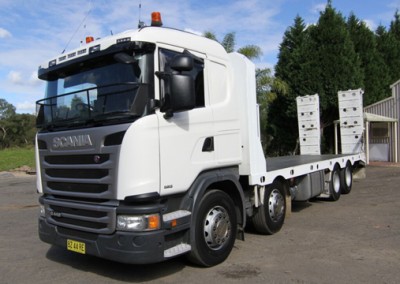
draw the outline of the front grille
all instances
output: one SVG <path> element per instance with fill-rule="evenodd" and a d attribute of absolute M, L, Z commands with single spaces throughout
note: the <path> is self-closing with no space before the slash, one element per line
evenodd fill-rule
<path fill-rule="evenodd" d="M 62 218 L 58 217 L 52 217 L 56 222 L 61 223 L 65 226 L 66 224 L 75 226 L 98 230 L 107 228 L 107 224 L 80 220 L 76 219 L 67 218 L 63 217 Z"/>
<path fill-rule="evenodd" d="M 53 191 L 59 191 L 73 193 L 88 193 L 93 194 L 97 193 L 98 194 L 103 193 L 107 191 L 108 187 L 106 184 L 92 184 L 88 183 L 88 184 L 81 183 L 59 182 L 48 182 L 47 184 L 48 188 L 52 190 Z"/>
<path fill-rule="evenodd" d="M 48 222 L 60 227 L 92 233 L 110 234 L 115 231 L 115 206 L 109 204 L 106 200 L 114 200 L 116 194 L 114 189 L 115 183 L 115 166 L 116 162 L 111 159 L 118 155 L 106 154 L 86 154 L 82 155 L 44 155 L 42 164 L 43 168 L 42 175 L 45 187 L 44 192 L 52 197 L 45 199 L 46 215 Z"/>
<path fill-rule="evenodd" d="M 70 130 L 61 132 L 48 132 L 38 133 L 38 140 L 43 141 L 39 150 L 39 155 L 41 167 L 41 180 L 44 194 L 43 203 L 45 207 L 47 221 L 61 229 L 85 233 L 104 234 L 112 234 L 115 230 L 116 224 L 116 209 L 118 205 L 117 178 L 118 159 L 120 152 L 120 141 L 131 123 L 117 125 Z M 81 135 L 90 136 L 91 145 L 79 146 L 68 145 L 64 147 L 54 147 L 53 140 L 62 137 L 77 137 Z"/>
<path fill-rule="evenodd" d="M 46 174 L 51 177 L 62 178 L 68 178 L 87 179 L 99 179 L 104 177 L 108 175 L 108 170 L 104 169 L 46 169 Z"/>
<path fill-rule="evenodd" d="M 98 218 L 102 218 L 107 216 L 107 214 L 106 212 L 92 211 L 84 209 L 80 209 L 74 208 L 65 207 L 54 205 L 49 206 L 49 207 L 52 211 L 65 213 L 68 214 L 78 215 L 86 217 Z"/>
<path fill-rule="evenodd" d="M 115 169 L 116 161 L 112 159 L 118 155 L 106 154 L 97 154 L 67 155 L 44 155 L 43 160 L 43 179 L 45 187 L 45 192 L 54 196 L 58 195 L 70 197 L 88 198 L 95 199 L 111 199 L 115 198 L 114 188 L 115 182 Z"/>
<path fill-rule="evenodd" d="M 110 234 L 115 231 L 116 207 L 112 206 L 102 206 L 95 204 L 89 204 L 73 203 L 64 201 L 49 199 L 45 199 L 44 203 L 46 211 L 46 217 L 49 223 L 66 228 L 94 233 Z"/>
<path fill-rule="evenodd" d="M 96 164 L 98 165 L 108 161 L 110 159 L 110 155 L 108 154 L 100 154 L 96 155 L 64 155 L 50 156 L 46 156 L 44 159 L 46 163 L 54 165 L 77 165 Z"/>

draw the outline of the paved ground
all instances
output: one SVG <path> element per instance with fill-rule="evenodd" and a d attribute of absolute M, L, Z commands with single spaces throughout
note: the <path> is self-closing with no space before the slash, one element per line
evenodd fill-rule
<path fill-rule="evenodd" d="M 92 257 L 75 254 L 40 242 L 37 235 L 37 221 L 38 211 L 34 177 L 17 177 L 0 175 L 0 283 L 134 283 L 142 282 L 165 283 L 354 283 L 400 283 L 400 167 L 367 167 L 367 179 L 355 182 L 351 195 L 342 196 L 338 202 L 317 201 L 294 204 L 291 216 L 286 222 L 281 232 L 272 236 L 260 236 L 248 230 L 245 242 L 237 241 L 231 255 L 223 264 L 206 269 L 190 265 L 182 258 L 158 264 L 141 266 L 124 265 Z"/>

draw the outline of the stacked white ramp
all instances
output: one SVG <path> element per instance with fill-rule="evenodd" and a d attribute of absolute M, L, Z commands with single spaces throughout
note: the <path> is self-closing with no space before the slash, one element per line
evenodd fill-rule
<path fill-rule="evenodd" d="M 362 136 L 364 128 L 363 127 L 363 92 L 361 88 L 356 90 L 340 91 L 338 93 L 339 108 L 340 126 L 341 146 L 342 154 L 346 154 L 361 153 L 362 151 L 363 140 Z"/>
<path fill-rule="evenodd" d="M 314 95 L 304 96 L 296 98 L 297 105 L 298 119 L 299 134 L 300 150 L 301 155 L 305 155 L 309 154 L 314 155 L 320 155 L 321 152 L 320 147 L 320 123 L 319 102 L 319 98 L 318 93 Z"/>

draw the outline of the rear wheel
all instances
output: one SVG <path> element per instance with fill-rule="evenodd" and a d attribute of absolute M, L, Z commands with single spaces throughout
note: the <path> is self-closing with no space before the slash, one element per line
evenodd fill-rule
<path fill-rule="evenodd" d="M 329 185 L 330 196 L 330 200 L 335 201 L 336 201 L 340 198 L 341 192 L 341 184 L 340 175 L 339 170 L 340 172 L 339 166 L 336 165 L 331 173 L 331 177 Z"/>
<path fill-rule="evenodd" d="M 237 220 L 235 210 L 235 206 L 231 198 L 225 192 L 218 190 L 210 190 L 202 197 L 196 216 L 194 227 L 191 231 L 191 242 L 192 250 L 188 257 L 191 262 L 207 267 L 216 265 L 224 261 L 229 255 L 233 247 L 236 238 L 237 226 Z"/>
<path fill-rule="evenodd" d="M 353 175 L 352 167 L 350 163 L 347 163 L 345 167 L 346 168 L 341 169 L 340 171 L 340 175 L 341 193 L 344 194 L 349 194 L 352 188 L 353 179 Z"/>
<path fill-rule="evenodd" d="M 284 222 L 286 210 L 286 203 L 284 183 L 276 180 L 272 185 L 268 186 L 265 190 L 263 204 L 257 208 L 255 213 L 252 219 L 256 231 L 263 234 L 267 234 L 271 235 L 279 231 L 282 227 Z"/>

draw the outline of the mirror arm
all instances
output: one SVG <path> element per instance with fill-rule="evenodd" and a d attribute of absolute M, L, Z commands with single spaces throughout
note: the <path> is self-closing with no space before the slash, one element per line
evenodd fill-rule
<path fill-rule="evenodd" d="M 161 105 L 159 100 L 155 99 L 150 99 L 149 104 L 149 109 L 154 110 L 158 108 L 160 108 Z"/>
<path fill-rule="evenodd" d="M 156 71 L 155 74 L 158 78 L 164 80 L 172 75 L 171 73 L 162 71 Z"/>
<path fill-rule="evenodd" d="M 174 115 L 173 111 L 171 110 L 167 110 L 164 115 L 164 117 L 163 115 L 164 119 L 168 120 L 169 119 L 173 117 Z"/>

